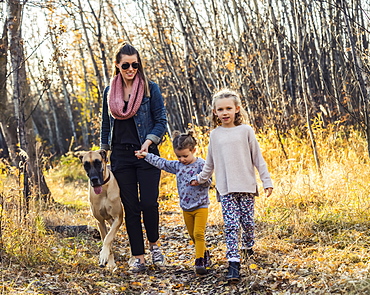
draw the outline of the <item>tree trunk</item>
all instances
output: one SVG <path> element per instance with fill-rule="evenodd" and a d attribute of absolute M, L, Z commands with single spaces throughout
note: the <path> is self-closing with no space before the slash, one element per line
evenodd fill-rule
<path fill-rule="evenodd" d="M 297 36 L 297 56 L 299 65 L 299 69 L 302 92 L 305 109 L 306 123 L 308 128 L 308 132 L 310 137 L 314 158 L 316 164 L 317 172 L 321 173 L 320 163 L 315 139 L 312 128 L 309 103 L 309 98 L 313 99 L 310 90 L 310 86 L 308 82 L 307 66 L 307 62 L 305 59 L 305 53 L 303 49 L 304 45 L 302 41 L 303 37 L 301 32 L 305 30 L 301 21 L 303 17 L 301 13 L 301 10 L 296 6 L 301 4 L 295 4 L 294 10 L 296 21 L 296 31 L 298 32 Z"/>
<path fill-rule="evenodd" d="M 75 127 L 72 110 L 70 98 L 67 88 L 65 76 L 65 70 L 63 64 L 60 60 L 60 55 L 58 47 L 56 43 L 57 42 L 56 37 L 53 41 L 52 39 L 51 42 L 54 52 L 55 58 L 57 65 L 58 71 L 62 86 L 63 96 L 64 100 L 65 108 L 69 122 L 71 133 L 75 141 L 77 140 L 76 128 Z M 73 141 L 72 139 L 71 142 Z"/>
<path fill-rule="evenodd" d="M 87 31 L 86 25 L 84 19 L 84 15 L 82 7 L 81 2 L 82 1 L 78 0 L 79 14 L 80 14 L 81 22 L 86 40 L 86 42 L 92 63 L 93 63 L 94 70 L 98 85 L 98 89 L 99 97 L 101 97 L 104 89 L 103 83 L 98 65 L 95 58 L 95 54 L 94 53 L 90 42 L 90 38 Z"/>
<path fill-rule="evenodd" d="M 31 192 L 30 187 L 37 197 L 42 197 L 46 202 L 50 196 L 50 192 L 43 176 L 41 167 L 37 167 L 39 158 L 36 152 L 36 146 L 35 137 L 33 131 L 33 124 L 31 115 L 33 107 L 29 95 L 29 87 L 27 79 L 23 46 L 23 40 L 21 34 L 21 26 L 23 6 L 19 0 L 12 0 L 8 2 L 8 21 L 9 39 L 13 81 L 13 95 L 14 109 L 18 130 L 18 138 L 20 147 L 23 152 L 21 154 L 24 164 L 24 197 L 26 205 L 26 210 L 28 210 L 28 203 Z M 32 183 L 32 187 L 28 186 Z"/>
<path fill-rule="evenodd" d="M 188 33 L 187 35 L 186 29 L 183 23 L 181 18 L 181 14 L 179 10 L 179 5 L 176 0 L 173 1 L 174 4 L 177 18 L 183 38 L 183 42 L 184 46 L 183 50 L 184 52 L 184 60 L 183 60 L 185 76 L 187 87 L 187 97 L 189 98 L 188 105 L 189 103 L 189 108 L 193 110 L 195 114 L 194 118 L 196 122 L 194 122 L 192 117 L 192 119 L 191 124 L 195 124 L 199 127 L 198 115 L 195 94 L 193 90 L 193 83 L 192 78 L 189 72 L 190 62 Z"/>
<path fill-rule="evenodd" d="M 43 94 L 49 90 L 49 87 L 45 88 L 42 90 L 39 89 L 38 84 L 35 77 L 34 76 L 32 71 L 29 71 L 30 76 L 35 86 L 37 93 L 39 95 L 41 102 L 41 103 L 37 104 L 40 106 L 43 116 L 45 119 L 48 135 L 48 145 L 50 145 L 51 151 L 51 153 L 55 154 L 54 141 L 55 143 L 53 131 L 51 125 L 47 104 L 45 103 L 43 97 L 42 99 Z M 38 71 L 41 71 L 40 67 Z"/>
<path fill-rule="evenodd" d="M 49 107 L 51 111 L 54 123 L 55 129 L 55 134 L 56 142 L 53 143 L 57 145 L 60 154 L 63 154 L 67 152 L 69 150 L 64 146 L 63 141 L 64 143 L 60 129 L 60 126 L 64 125 L 60 122 L 56 113 L 57 111 L 56 112 L 55 102 L 52 94 L 51 91 L 47 91 Z"/>
<path fill-rule="evenodd" d="M 364 125 L 365 125 L 368 153 L 370 157 L 370 99 L 368 96 L 368 91 L 367 87 L 370 87 L 370 85 L 366 86 L 365 79 L 363 76 L 364 71 L 359 70 L 363 68 L 361 61 L 357 56 L 356 51 L 356 45 L 349 20 L 349 12 L 347 4 L 345 0 L 342 0 L 341 3 L 343 9 L 347 32 L 349 39 L 351 48 L 351 52 L 354 70 L 355 76 L 358 83 L 358 87 L 360 90 L 360 96 L 362 108 L 364 119 Z"/>
<path fill-rule="evenodd" d="M 122 21 L 117 15 L 115 11 L 115 8 L 116 6 L 112 4 L 110 0 L 106 0 L 106 1 L 111 12 L 115 19 L 118 23 L 119 24 L 122 31 L 121 35 L 124 36 L 125 36 L 126 40 L 131 44 L 132 42 L 128 33 Z"/>
<path fill-rule="evenodd" d="M 7 88 L 6 89 L 7 81 L 7 72 L 8 54 L 7 56 L 8 46 L 7 21 L 5 21 L 4 24 L 2 36 L 0 40 L 0 111 L 0 122 L 2 126 L 3 134 L 5 143 L 3 145 L 3 156 L 10 159 L 14 165 L 17 165 L 17 127 L 14 115 L 12 111 L 13 107 L 8 101 Z"/>
<path fill-rule="evenodd" d="M 286 99 L 286 95 L 284 83 L 284 74 L 283 63 L 282 50 L 283 36 L 284 30 L 283 32 L 283 27 L 280 27 L 275 16 L 274 10 L 272 6 L 272 0 L 269 0 L 269 12 L 271 16 L 272 21 L 273 31 L 270 32 L 272 36 L 274 36 L 275 41 L 275 45 L 277 52 L 278 77 L 279 97 L 281 97 L 280 107 L 282 108 L 283 117 L 286 121 L 286 125 L 289 125 L 289 121 L 290 115 L 288 108 L 288 103 Z"/>
<path fill-rule="evenodd" d="M 95 20 L 96 24 L 96 30 L 95 34 L 97 38 L 97 41 L 99 45 L 101 59 L 104 77 L 104 82 L 105 86 L 108 86 L 110 81 L 109 72 L 107 64 L 107 60 L 106 55 L 104 42 L 102 40 L 101 20 L 102 14 L 102 5 L 101 0 L 99 2 L 99 14 L 97 15 L 94 10 L 91 4 L 90 0 L 87 0 L 88 3 L 92 14 Z"/>

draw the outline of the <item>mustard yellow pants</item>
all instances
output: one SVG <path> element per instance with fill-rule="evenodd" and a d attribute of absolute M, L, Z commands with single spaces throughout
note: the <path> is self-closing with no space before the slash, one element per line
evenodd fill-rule
<path fill-rule="evenodd" d="M 208 215 L 208 208 L 200 208 L 190 212 L 188 211 L 183 211 L 183 215 L 186 226 L 189 234 L 195 245 L 196 254 L 196 258 L 204 257 L 204 252 L 206 248 L 205 245 L 205 232 Z"/>

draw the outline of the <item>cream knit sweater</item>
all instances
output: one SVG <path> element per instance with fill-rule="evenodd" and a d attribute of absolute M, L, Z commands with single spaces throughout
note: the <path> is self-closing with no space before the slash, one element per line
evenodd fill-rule
<path fill-rule="evenodd" d="M 255 168 L 257 169 L 264 188 L 273 187 L 266 163 L 262 155 L 254 132 L 251 126 L 243 124 L 238 126 L 227 128 L 219 126 L 211 132 L 206 162 L 201 173 L 196 176 L 199 183 L 205 183 L 212 175 L 213 171 L 215 172 L 216 186 L 217 190 L 220 195 L 226 195 L 230 193 L 240 192 L 251 193 L 257 193 L 257 186 Z"/>

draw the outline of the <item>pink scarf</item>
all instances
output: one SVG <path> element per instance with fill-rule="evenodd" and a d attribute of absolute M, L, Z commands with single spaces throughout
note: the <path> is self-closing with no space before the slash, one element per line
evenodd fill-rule
<path fill-rule="evenodd" d="M 125 104 L 123 97 L 124 96 L 123 81 L 120 73 L 113 78 L 108 96 L 108 105 L 111 113 L 114 118 L 122 120 L 128 119 L 135 115 L 141 104 L 144 94 L 144 82 L 142 78 L 137 74 L 134 79 L 132 87 L 132 92 L 129 99 L 127 108 L 125 112 L 123 111 Z"/>

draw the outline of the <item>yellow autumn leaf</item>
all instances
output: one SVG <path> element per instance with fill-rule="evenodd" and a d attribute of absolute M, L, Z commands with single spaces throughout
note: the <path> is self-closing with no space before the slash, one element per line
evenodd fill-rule
<path fill-rule="evenodd" d="M 252 265 L 249 265 L 249 268 L 253 270 L 254 270 L 258 269 L 258 265 L 254 264 L 250 264 Z"/>
<path fill-rule="evenodd" d="M 236 66 L 235 63 L 231 62 L 230 62 L 226 64 L 226 68 L 230 71 L 234 71 Z"/>
<path fill-rule="evenodd" d="M 356 264 L 358 267 L 365 267 L 366 265 L 362 262 L 360 262 Z"/>

